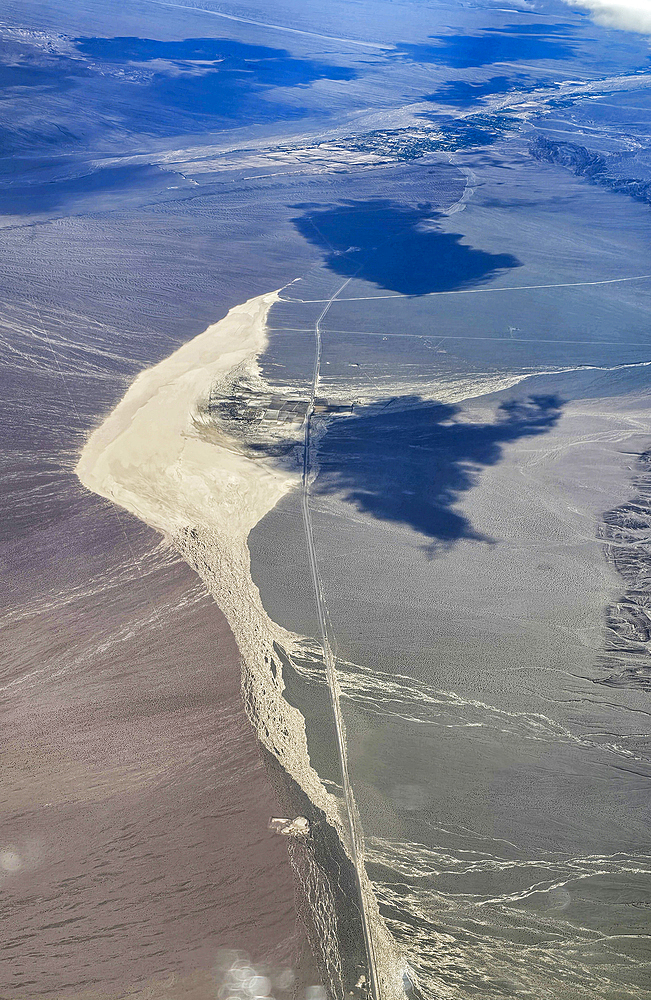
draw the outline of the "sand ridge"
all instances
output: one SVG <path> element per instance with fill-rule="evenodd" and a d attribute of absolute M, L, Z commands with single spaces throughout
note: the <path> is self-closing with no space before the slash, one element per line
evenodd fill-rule
<path fill-rule="evenodd" d="M 225 317 L 156 366 L 141 373 L 116 408 L 88 440 L 76 469 L 79 479 L 90 490 L 123 507 L 165 535 L 168 540 L 200 576 L 228 619 L 242 657 L 242 688 L 245 708 L 261 742 L 298 784 L 336 832 L 346 855 L 352 856 L 344 801 L 326 789 L 310 762 L 304 716 L 283 697 L 284 684 L 277 650 L 284 649 L 289 655 L 306 640 L 275 624 L 266 613 L 251 575 L 248 532 L 291 489 L 300 486 L 300 473 L 277 469 L 263 459 L 252 458 L 239 451 L 236 440 L 202 434 L 207 400 L 235 370 L 247 372 L 252 379 L 260 379 L 256 356 L 267 346 L 266 317 L 279 292 L 271 292 L 234 307 Z M 371 883 L 364 871 L 361 888 L 373 929 L 383 1000 L 400 1000 L 404 995 L 401 956 L 379 913 Z M 320 945 L 328 975 L 337 995 L 343 995 L 345 983 L 334 922 Z"/>
<path fill-rule="evenodd" d="M 236 366 L 252 361 L 266 345 L 265 320 L 279 292 L 272 292 L 254 298 L 230 310 L 226 317 L 186 344 L 161 363 L 142 372 L 104 423 L 90 436 L 75 470 L 80 480 L 89 489 L 121 505 L 161 532 L 172 534 L 197 520 L 204 525 L 207 517 L 216 529 L 224 528 L 235 533 L 247 532 L 293 484 L 291 478 L 230 449 L 202 441 L 194 424 L 198 403 L 209 395 L 212 385 Z"/>

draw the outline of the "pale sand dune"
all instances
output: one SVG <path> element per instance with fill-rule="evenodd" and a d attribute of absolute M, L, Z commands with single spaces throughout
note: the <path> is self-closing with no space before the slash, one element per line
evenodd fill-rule
<path fill-rule="evenodd" d="M 277 291 L 252 299 L 232 309 L 224 319 L 210 327 L 158 365 L 141 373 L 114 411 L 89 438 L 75 471 L 86 488 L 119 504 L 165 534 L 172 534 L 196 523 L 239 536 L 249 530 L 296 481 L 242 455 L 235 450 L 201 440 L 195 425 L 198 403 L 207 398 L 213 385 L 234 368 L 253 359 L 266 345 L 265 323 L 268 310 L 278 297 Z"/>
<path fill-rule="evenodd" d="M 255 460 L 241 453 L 233 439 L 202 440 L 202 405 L 235 368 L 259 379 L 256 357 L 266 346 L 266 316 L 279 293 L 273 292 L 252 299 L 232 309 L 227 316 L 153 368 L 142 372 L 113 412 L 89 438 L 77 466 L 77 476 L 88 489 L 120 505 L 165 535 L 204 580 L 228 620 L 242 655 L 242 685 L 246 709 L 261 741 L 327 818 L 350 858 L 348 824 L 342 799 L 328 792 L 310 763 L 303 716 L 282 697 L 284 685 L 274 644 L 291 653 L 301 639 L 274 623 L 266 614 L 251 576 L 247 537 L 252 527 L 290 490 L 300 484 L 300 474 L 277 470 L 263 460 Z M 401 959 L 380 916 L 372 888 L 364 872 L 362 889 L 372 928 L 383 1000 L 403 997 Z M 336 914 L 328 912 L 327 898 L 310 900 L 319 911 L 323 957 L 332 980 L 342 979 L 340 949 L 336 934 Z"/>
<path fill-rule="evenodd" d="M 284 728 L 273 714 L 292 715 L 292 729 L 302 729 L 302 718 L 280 698 L 283 683 L 275 678 L 269 666 L 273 640 L 291 648 L 295 637 L 275 625 L 266 615 L 251 577 L 247 533 L 299 479 L 298 474 L 279 473 L 262 460 L 256 461 L 238 451 L 235 441 L 224 439 L 223 444 L 201 439 L 200 408 L 212 389 L 235 368 L 247 364 L 254 370 L 256 354 L 266 345 L 265 322 L 268 310 L 278 296 L 275 292 L 248 300 L 158 365 L 141 373 L 118 406 L 90 437 L 77 466 L 77 475 L 87 488 L 120 505 L 166 535 L 202 577 L 224 611 L 251 672 L 245 679 L 251 684 L 253 675 L 259 687 L 254 693 L 255 711 L 265 715 L 260 738 L 314 799 L 336 816 L 337 812 L 315 772 L 308 766 L 304 731 L 298 747 L 295 735 L 282 750 L 277 743 Z"/>

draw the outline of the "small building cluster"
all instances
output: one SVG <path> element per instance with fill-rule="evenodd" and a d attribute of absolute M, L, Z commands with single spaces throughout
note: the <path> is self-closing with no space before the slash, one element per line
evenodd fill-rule
<path fill-rule="evenodd" d="M 308 399 L 291 398 L 278 394 L 264 395 L 245 390 L 235 395 L 224 397 L 210 397 L 209 410 L 217 412 L 231 420 L 240 420 L 249 424 L 270 423 L 287 423 L 300 425 L 304 423 L 310 404 Z M 314 397 L 313 412 L 320 415 L 335 413 L 340 414 L 353 414 L 353 405 L 332 402 L 325 397 Z"/>

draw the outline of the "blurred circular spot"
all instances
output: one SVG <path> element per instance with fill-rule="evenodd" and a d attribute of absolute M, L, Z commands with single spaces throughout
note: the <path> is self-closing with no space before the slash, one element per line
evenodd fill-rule
<path fill-rule="evenodd" d="M 22 860 L 18 853 L 11 849 L 8 848 L 0 852 L 0 867 L 7 872 L 16 872 L 20 870 L 22 866 Z"/>
<path fill-rule="evenodd" d="M 325 991 L 322 986 L 312 986 L 307 989 L 305 994 L 306 1000 L 327 1000 Z"/>
<path fill-rule="evenodd" d="M 241 961 L 233 963 L 230 969 L 230 973 L 233 980 L 240 983 L 244 983 L 255 977 L 255 970 L 248 964 Z"/>
<path fill-rule="evenodd" d="M 391 797 L 396 808 L 400 810 L 409 811 L 415 811 L 423 809 L 428 803 L 428 793 L 422 785 L 409 783 L 394 786 Z"/>
<path fill-rule="evenodd" d="M 295 979 L 295 975 L 293 969 L 285 969 L 276 978 L 276 984 L 279 989 L 284 990 L 290 990 L 294 983 Z"/>
<path fill-rule="evenodd" d="M 221 949 L 218 954 L 218 964 L 222 966 L 229 966 L 238 961 L 248 961 L 248 957 L 245 952 L 233 949 Z"/>
<path fill-rule="evenodd" d="M 549 911 L 560 911 L 566 909 L 569 905 L 571 901 L 571 893 L 564 887 L 552 888 L 547 892 L 547 896 L 545 909 Z"/>
<path fill-rule="evenodd" d="M 271 990 L 271 982 L 267 977 L 258 975 L 253 977 L 248 983 L 247 988 L 253 998 L 264 998 L 268 997 Z"/>

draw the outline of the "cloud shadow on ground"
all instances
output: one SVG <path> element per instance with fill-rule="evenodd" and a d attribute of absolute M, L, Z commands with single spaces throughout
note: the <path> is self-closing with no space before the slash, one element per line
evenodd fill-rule
<path fill-rule="evenodd" d="M 423 100 L 439 104 L 460 107 L 471 107 L 482 102 L 484 98 L 496 95 L 505 95 L 511 92 L 522 93 L 533 89 L 536 85 L 529 77 L 517 76 L 494 76 L 487 80 L 479 82 L 460 80 L 450 81 L 440 85 L 435 92 L 424 96 Z"/>
<path fill-rule="evenodd" d="M 519 267 L 521 263 L 511 254 L 495 254 L 473 248 L 462 242 L 462 235 L 443 231 L 438 220 L 443 217 L 428 205 L 408 206 L 385 200 L 349 201 L 336 206 L 320 207 L 300 205 L 295 207 L 308 209 L 304 214 L 292 220 L 299 233 L 309 242 L 324 251 L 326 267 L 344 277 L 355 277 L 375 284 L 379 287 L 408 295 L 457 290 L 478 285 L 504 270 Z"/>
<path fill-rule="evenodd" d="M 354 416 L 333 418 L 319 448 L 319 475 L 314 486 L 315 494 L 341 493 L 360 510 L 380 519 L 404 524 L 432 539 L 431 554 L 440 548 L 449 548 L 463 539 L 488 542 L 492 540 L 475 531 L 467 516 L 454 509 L 462 494 L 476 486 L 482 469 L 498 464 L 503 455 L 503 446 L 522 438 L 541 435 L 552 429 L 560 417 L 562 401 L 555 395 L 532 395 L 522 399 L 502 403 L 494 423 L 471 423 L 459 420 L 461 409 L 456 406 L 413 396 L 356 408 Z"/>
<path fill-rule="evenodd" d="M 294 88 L 307 85 L 318 80 L 352 80 L 357 74 L 351 69 L 314 60 L 292 57 L 287 50 L 216 38 L 194 38 L 170 41 L 132 37 L 96 38 L 89 37 L 76 39 L 77 50 L 82 54 L 103 62 L 129 66 L 147 74 L 144 89 L 162 107 L 171 107 L 189 113 L 243 121 L 265 119 L 277 115 L 294 117 L 303 113 L 300 109 L 287 108 L 283 115 L 279 106 L 264 100 L 261 95 L 274 88 Z"/>
<path fill-rule="evenodd" d="M 396 46 L 397 52 L 416 62 L 438 64 L 460 69 L 510 62 L 527 63 L 538 61 L 568 59 L 574 56 L 574 48 L 557 36 L 567 31 L 569 26 L 535 23 L 528 25 L 507 25 L 500 28 L 490 28 L 476 35 L 466 34 L 430 36 L 434 44 L 416 44 L 402 43 Z"/>

